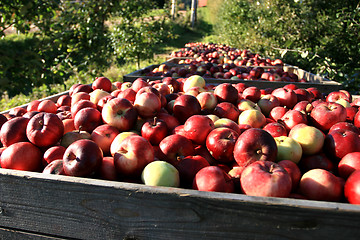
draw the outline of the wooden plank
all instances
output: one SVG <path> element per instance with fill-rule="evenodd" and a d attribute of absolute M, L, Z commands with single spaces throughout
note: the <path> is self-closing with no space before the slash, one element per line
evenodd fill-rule
<path fill-rule="evenodd" d="M 186 189 L 159 187 L 151 187 L 140 184 L 135 184 L 73 177 L 49 175 L 15 170 L 0 169 L 0 224 L 3 229 L 15 229 L 52 236 L 61 236 L 65 238 L 90 239 L 278 239 L 360 239 L 360 229 L 357 224 L 360 217 L 360 206 L 341 203 L 275 198 L 252 197 L 239 194 L 231 194 L 204 192 Z"/>

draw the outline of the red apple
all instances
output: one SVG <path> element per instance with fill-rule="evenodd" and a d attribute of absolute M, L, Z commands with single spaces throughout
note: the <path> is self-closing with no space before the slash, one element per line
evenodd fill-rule
<path fill-rule="evenodd" d="M 128 100 L 133 104 L 135 102 L 136 96 L 137 95 L 135 91 L 131 88 L 126 88 L 128 89 L 123 90 L 116 96 L 114 97 L 120 98 L 124 98 Z"/>
<path fill-rule="evenodd" d="M 159 112 L 159 114 L 157 116 L 158 119 L 163 120 L 166 124 L 170 132 L 176 127 L 180 125 L 179 121 L 172 115 L 169 114 L 164 112 Z"/>
<path fill-rule="evenodd" d="M 98 77 L 93 81 L 92 85 L 92 89 L 94 90 L 99 89 L 103 90 L 107 92 L 111 92 L 112 88 L 112 84 L 110 80 L 108 78 L 104 77 Z"/>
<path fill-rule="evenodd" d="M 276 121 L 282 118 L 284 115 L 289 109 L 281 106 L 277 106 L 279 107 L 275 107 L 270 111 L 269 116 L 269 117 L 275 121 Z"/>
<path fill-rule="evenodd" d="M 360 170 L 356 170 L 358 171 L 353 172 L 348 178 L 345 183 L 344 190 L 344 194 L 349 203 L 354 204 L 360 204 Z"/>
<path fill-rule="evenodd" d="M 210 165 L 206 159 L 202 156 L 198 155 L 194 155 L 192 156 L 188 156 L 181 158 L 180 159 L 175 167 L 176 167 L 179 172 L 181 185 L 187 188 L 192 186 L 193 181 L 198 171 L 205 167 L 210 166 Z"/>
<path fill-rule="evenodd" d="M 200 92 L 196 97 L 198 100 L 200 104 L 202 111 L 206 111 L 211 112 L 213 111 L 217 104 L 217 99 L 215 95 L 211 92 Z"/>
<path fill-rule="evenodd" d="M 90 94 L 88 93 L 83 92 L 79 92 L 77 93 L 76 93 L 72 95 L 71 96 L 71 106 L 72 106 L 76 103 L 81 100 L 89 100 L 90 102 Z"/>
<path fill-rule="evenodd" d="M 44 168 L 42 172 L 42 173 L 47 174 L 61 175 L 65 175 L 64 169 L 63 166 L 63 160 L 61 159 L 57 159 L 51 162 L 47 165 Z"/>
<path fill-rule="evenodd" d="M 284 88 L 276 88 L 271 94 L 279 99 L 280 103 L 281 106 L 285 106 L 290 109 L 294 107 L 297 102 L 298 102 L 297 99 L 296 93 L 292 90 Z"/>
<path fill-rule="evenodd" d="M 64 106 L 71 106 L 71 104 L 72 98 L 68 95 L 63 95 L 58 98 L 56 103 L 57 107 Z"/>
<path fill-rule="evenodd" d="M 152 118 L 154 119 L 150 119 L 145 122 L 142 126 L 141 131 L 141 136 L 148 140 L 152 145 L 158 145 L 161 141 L 163 139 L 168 135 L 169 130 L 166 124 L 166 122 L 156 117 Z"/>
<path fill-rule="evenodd" d="M 31 143 L 27 142 L 16 142 L 8 147 L 2 152 L 0 160 L 1 162 L 1 167 L 7 169 L 11 169 L 29 171 L 39 171 L 42 167 L 42 157 L 43 155 L 40 149 Z"/>
<path fill-rule="evenodd" d="M 115 127 L 121 131 L 127 131 L 133 128 L 134 127 L 138 117 L 137 111 L 136 110 L 129 100 L 128 100 L 124 98 L 116 98 L 109 101 L 109 102 L 104 105 L 102 112 L 102 118 L 104 122 L 111 126 Z"/>
<path fill-rule="evenodd" d="M 205 115 L 193 115 L 186 120 L 184 124 L 184 128 L 183 128 L 185 136 L 186 137 L 194 142 L 194 143 L 199 144 L 205 144 L 206 139 L 208 134 L 215 128 L 213 121 L 208 117 Z"/>
<path fill-rule="evenodd" d="M 71 108 L 71 112 L 72 118 L 75 118 L 76 113 L 82 109 L 85 108 L 90 107 L 96 109 L 97 109 L 97 108 L 96 104 L 95 104 L 89 100 L 81 100 L 73 104 Z"/>
<path fill-rule="evenodd" d="M 339 176 L 345 179 L 347 179 L 354 171 L 359 170 L 360 170 L 360 152 L 353 152 L 346 154 L 340 161 L 338 165 L 338 172 Z"/>
<path fill-rule="evenodd" d="M 218 161 L 223 163 L 227 163 L 235 161 L 234 160 L 233 152 L 235 145 L 236 141 L 239 136 L 239 134 L 235 131 L 229 128 L 223 127 L 219 127 L 221 128 L 216 128 L 209 133 L 206 140 L 206 146 L 211 155 Z"/>
<path fill-rule="evenodd" d="M 292 192 L 294 192 L 297 188 L 301 178 L 302 174 L 297 164 L 292 161 L 288 160 L 283 160 L 277 163 L 286 170 L 289 174 L 291 178 L 292 182 Z"/>
<path fill-rule="evenodd" d="M 194 155 L 194 146 L 192 142 L 187 138 L 181 135 L 177 134 L 173 134 L 164 138 L 159 144 L 159 146 L 162 152 L 166 157 L 166 160 L 172 164 L 176 166 L 178 161 L 179 161 L 179 158 L 184 157 L 191 155 Z"/>
<path fill-rule="evenodd" d="M 184 123 L 190 116 L 200 114 L 201 110 L 201 106 L 199 102 L 195 96 L 189 95 L 184 94 L 175 99 L 174 105 L 173 108 L 173 115 L 178 119 L 180 123 Z"/>
<path fill-rule="evenodd" d="M 254 86 L 251 86 L 247 88 L 242 92 L 242 97 L 245 99 L 251 100 L 252 102 L 257 103 L 261 97 L 261 94 L 260 89 Z"/>
<path fill-rule="evenodd" d="M 234 150 L 234 157 L 236 161 L 240 167 L 247 166 L 253 162 L 261 160 L 262 161 L 276 161 L 277 153 L 277 146 L 275 141 L 273 137 L 269 133 L 264 130 L 257 128 L 252 128 L 243 132 L 238 138 L 235 145 Z"/>
<path fill-rule="evenodd" d="M 303 174 L 303 175 L 300 181 L 299 187 L 299 191 L 307 198 L 312 200 L 327 201 L 340 201 L 343 193 L 343 183 L 340 179 L 330 172 L 326 170 L 322 169 L 313 169 Z"/>
<path fill-rule="evenodd" d="M 120 143 L 118 151 L 115 152 L 113 156 L 114 158 L 114 164 L 116 169 L 119 174 L 124 176 L 129 177 L 135 178 L 140 176 L 143 170 L 146 165 L 154 160 L 154 151 L 149 141 L 142 137 L 137 135 L 132 135 L 127 137 Z"/>
<path fill-rule="evenodd" d="M 337 161 L 338 161 L 342 158 L 347 154 L 353 152 L 359 152 L 360 150 L 360 135 L 352 131 L 340 129 L 337 130 L 334 130 L 328 133 L 325 138 L 324 146 L 324 150 L 327 155 L 331 158 Z"/>
<path fill-rule="evenodd" d="M 102 179 L 107 180 L 114 181 L 118 180 L 119 177 L 114 164 L 114 158 L 109 156 L 105 157 L 103 157 L 102 163 L 100 167 L 99 173 L 99 177 Z"/>
<path fill-rule="evenodd" d="M 270 94 L 268 94 L 263 96 L 258 100 L 257 104 L 260 108 L 262 112 L 265 116 L 269 116 L 270 113 L 273 108 L 280 106 L 280 101 L 274 96 Z"/>
<path fill-rule="evenodd" d="M 136 92 L 137 92 L 142 88 L 148 86 L 149 86 L 149 84 L 145 79 L 141 78 L 136 78 L 138 79 L 135 79 L 133 83 L 131 88 Z"/>
<path fill-rule="evenodd" d="M 153 93 L 149 92 L 145 92 L 138 95 L 137 94 L 134 104 L 134 106 L 137 111 L 139 116 L 143 118 L 152 118 L 156 116 L 159 112 L 161 108 L 161 103 L 160 98 Z"/>
<path fill-rule="evenodd" d="M 283 123 L 277 122 L 272 122 L 267 124 L 263 127 L 263 131 L 264 130 L 268 132 L 274 137 L 287 136 L 288 134 L 288 132 L 286 128 Z"/>
<path fill-rule="evenodd" d="M 15 117 L 5 122 L 2 126 L 0 130 L 0 139 L 3 146 L 7 147 L 17 142 L 24 142 L 28 141 L 26 134 L 26 128 L 29 121 L 29 119 L 24 117 Z"/>
<path fill-rule="evenodd" d="M 327 170 L 331 172 L 334 172 L 335 168 L 335 166 L 333 162 L 323 153 L 319 153 L 306 156 L 303 156 L 299 163 L 299 166 L 302 172 L 304 173 L 312 169 L 316 169 L 318 168 Z"/>
<path fill-rule="evenodd" d="M 63 159 L 63 165 L 65 174 L 69 176 L 74 176 L 83 177 L 90 176 L 100 169 L 102 163 L 103 155 L 102 151 L 98 145 L 94 142 L 90 140 L 86 139 L 82 139 L 72 143 L 72 144 L 68 146 L 64 154 Z"/>
<path fill-rule="evenodd" d="M 282 167 L 278 164 L 271 161 L 256 161 L 244 168 L 241 174 L 240 181 L 241 187 L 243 192 L 247 195 L 253 196 L 272 197 L 288 197 L 292 189 L 292 180 L 290 174 Z"/>
<path fill-rule="evenodd" d="M 231 182 L 231 178 L 224 170 L 217 166 L 207 166 L 198 171 L 193 181 L 193 189 L 201 191 L 202 191 L 225 192 L 230 193 L 234 192 L 234 184 L 232 180 Z"/>
<path fill-rule="evenodd" d="M 39 105 L 41 101 L 39 100 L 32 100 L 27 106 L 27 112 L 36 111 L 37 111 L 38 107 L 38 105 Z"/>
<path fill-rule="evenodd" d="M 222 83 L 215 87 L 214 94 L 217 98 L 218 102 L 229 102 L 233 104 L 237 104 L 238 96 L 238 92 L 234 86 L 233 86 L 229 83 Z"/>
<path fill-rule="evenodd" d="M 323 131 L 328 131 L 334 124 L 338 122 L 342 122 L 346 121 L 346 109 L 341 105 L 337 103 L 331 102 L 324 102 L 314 107 L 310 114 L 310 117 L 313 125 Z"/>
<path fill-rule="evenodd" d="M 42 101 L 41 101 L 38 106 L 37 111 L 42 112 L 54 113 L 54 115 L 57 111 L 57 107 L 55 103 L 51 100 L 46 99 Z"/>
<path fill-rule="evenodd" d="M 358 128 L 353 124 L 349 122 L 339 122 L 335 124 L 329 129 L 329 133 L 335 130 L 347 130 L 352 131 L 358 134 L 360 134 L 360 132 L 359 128 Z"/>
<path fill-rule="evenodd" d="M 66 149 L 65 147 L 59 145 L 57 146 L 53 146 L 49 148 L 44 152 L 43 159 L 43 166 L 45 166 L 52 162 L 52 161 L 60 159 L 62 160 Z"/>
<path fill-rule="evenodd" d="M 74 123 L 75 129 L 80 130 L 86 131 L 90 133 L 97 127 L 102 124 L 102 116 L 100 112 L 96 109 L 89 107 L 81 109 L 77 112 L 74 118 Z"/>
<path fill-rule="evenodd" d="M 291 110 L 291 109 L 285 113 L 280 120 L 284 125 L 287 129 L 288 131 L 296 125 L 301 123 L 306 124 L 308 123 L 307 118 L 307 116 L 303 113 L 297 110 Z"/>
<path fill-rule="evenodd" d="M 110 147 L 112 143 L 115 138 L 120 132 L 116 127 L 111 126 L 107 124 L 103 124 L 103 125 L 98 126 L 92 131 L 91 136 L 91 140 L 95 142 L 101 149 L 103 151 L 103 155 L 105 156 L 109 156 L 110 154 Z"/>
<path fill-rule="evenodd" d="M 217 104 L 213 111 L 213 115 L 214 114 L 220 118 L 227 118 L 233 121 L 237 122 L 238 118 L 240 114 L 240 110 L 233 104 L 229 102 L 222 102 Z"/>

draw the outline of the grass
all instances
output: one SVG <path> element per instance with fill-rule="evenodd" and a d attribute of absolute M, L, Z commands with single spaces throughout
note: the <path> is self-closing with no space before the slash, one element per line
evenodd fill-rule
<path fill-rule="evenodd" d="M 140 64 L 141 68 L 154 64 L 159 64 L 165 61 L 165 57 L 173 51 L 183 47 L 186 43 L 193 42 L 215 42 L 216 37 L 212 35 L 212 26 L 209 22 L 210 17 L 206 7 L 198 9 L 198 20 L 194 29 L 191 29 L 190 24 L 190 10 L 183 15 L 179 15 L 173 27 L 173 33 L 176 38 L 169 40 L 158 46 L 154 59 L 142 60 Z M 68 79 L 62 84 L 56 84 L 48 86 L 44 85 L 40 87 L 34 87 L 29 94 L 20 94 L 10 98 L 6 95 L 2 96 L 0 103 L 0 111 L 4 111 L 8 109 L 28 103 L 33 100 L 47 97 L 68 90 L 73 84 L 77 83 L 88 84 L 95 80 L 91 77 L 80 75 L 74 75 Z M 137 70 L 137 66 L 135 62 L 128 62 L 121 65 L 112 64 L 101 74 L 114 82 L 117 81 L 122 81 L 124 75 L 133 72 Z M 161 10 L 157 10 L 160 12 L 155 11 L 152 14 L 162 13 Z"/>

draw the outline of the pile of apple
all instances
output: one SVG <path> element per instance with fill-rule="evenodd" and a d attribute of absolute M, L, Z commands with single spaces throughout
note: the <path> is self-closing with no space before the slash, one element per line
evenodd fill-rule
<path fill-rule="evenodd" d="M 251 66 L 238 66 L 234 63 L 217 64 L 208 62 L 209 63 L 191 63 L 188 65 L 172 65 L 164 63 L 153 69 L 151 67 L 143 69 L 141 74 L 146 77 L 158 76 L 159 77 L 187 78 L 194 75 L 201 75 L 205 80 L 210 78 L 221 79 L 240 80 L 261 81 L 284 82 L 307 82 L 307 80 L 303 78 L 299 79 L 298 75 L 290 71 L 285 71 L 283 67 L 279 65 L 279 66 L 272 68 L 266 68 L 259 66 L 255 67 Z"/>
<path fill-rule="evenodd" d="M 354 100 L 350 93 L 344 90 L 336 91 L 324 95 L 315 88 L 301 89 L 292 84 L 277 89 L 261 89 L 241 83 L 222 83 L 218 85 L 207 84 L 201 76 L 195 75 L 188 78 L 176 79 L 171 77 L 150 81 L 140 78 L 131 83 L 112 82 L 104 77 L 97 78 L 92 85 L 76 84 L 69 89 L 69 94 L 59 97 L 55 102 L 49 99 L 32 101 L 25 108 L 17 107 L 0 116 L 0 140 L 2 145 L 0 159 L 1 167 L 4 168 L 101 179 L 142 183 L 147 185 L 190 188 L 202 191 L 213 191 L 271 197 L 286 197 L 360 204 L 360 114 L 358 110 L 360 100 Z"/>

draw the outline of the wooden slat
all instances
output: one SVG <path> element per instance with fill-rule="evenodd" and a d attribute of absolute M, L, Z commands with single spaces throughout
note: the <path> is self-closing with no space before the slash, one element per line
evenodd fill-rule
<path fill-rule="evenodd" d="M 145 185 L 62 176 L 48 175 L 37 173 L 0 169 L 0 227 L 14 229 L 51 236 L 61 236 L 65 238 L 88 239 L 278 239 L 360 239 L 360 230 L 358 223 L 360 216 L 360 207 L 350 204 L 275 198 L 252 197 L 239 194 L 214 193 L 175 188 L 151 187 Z"/>

